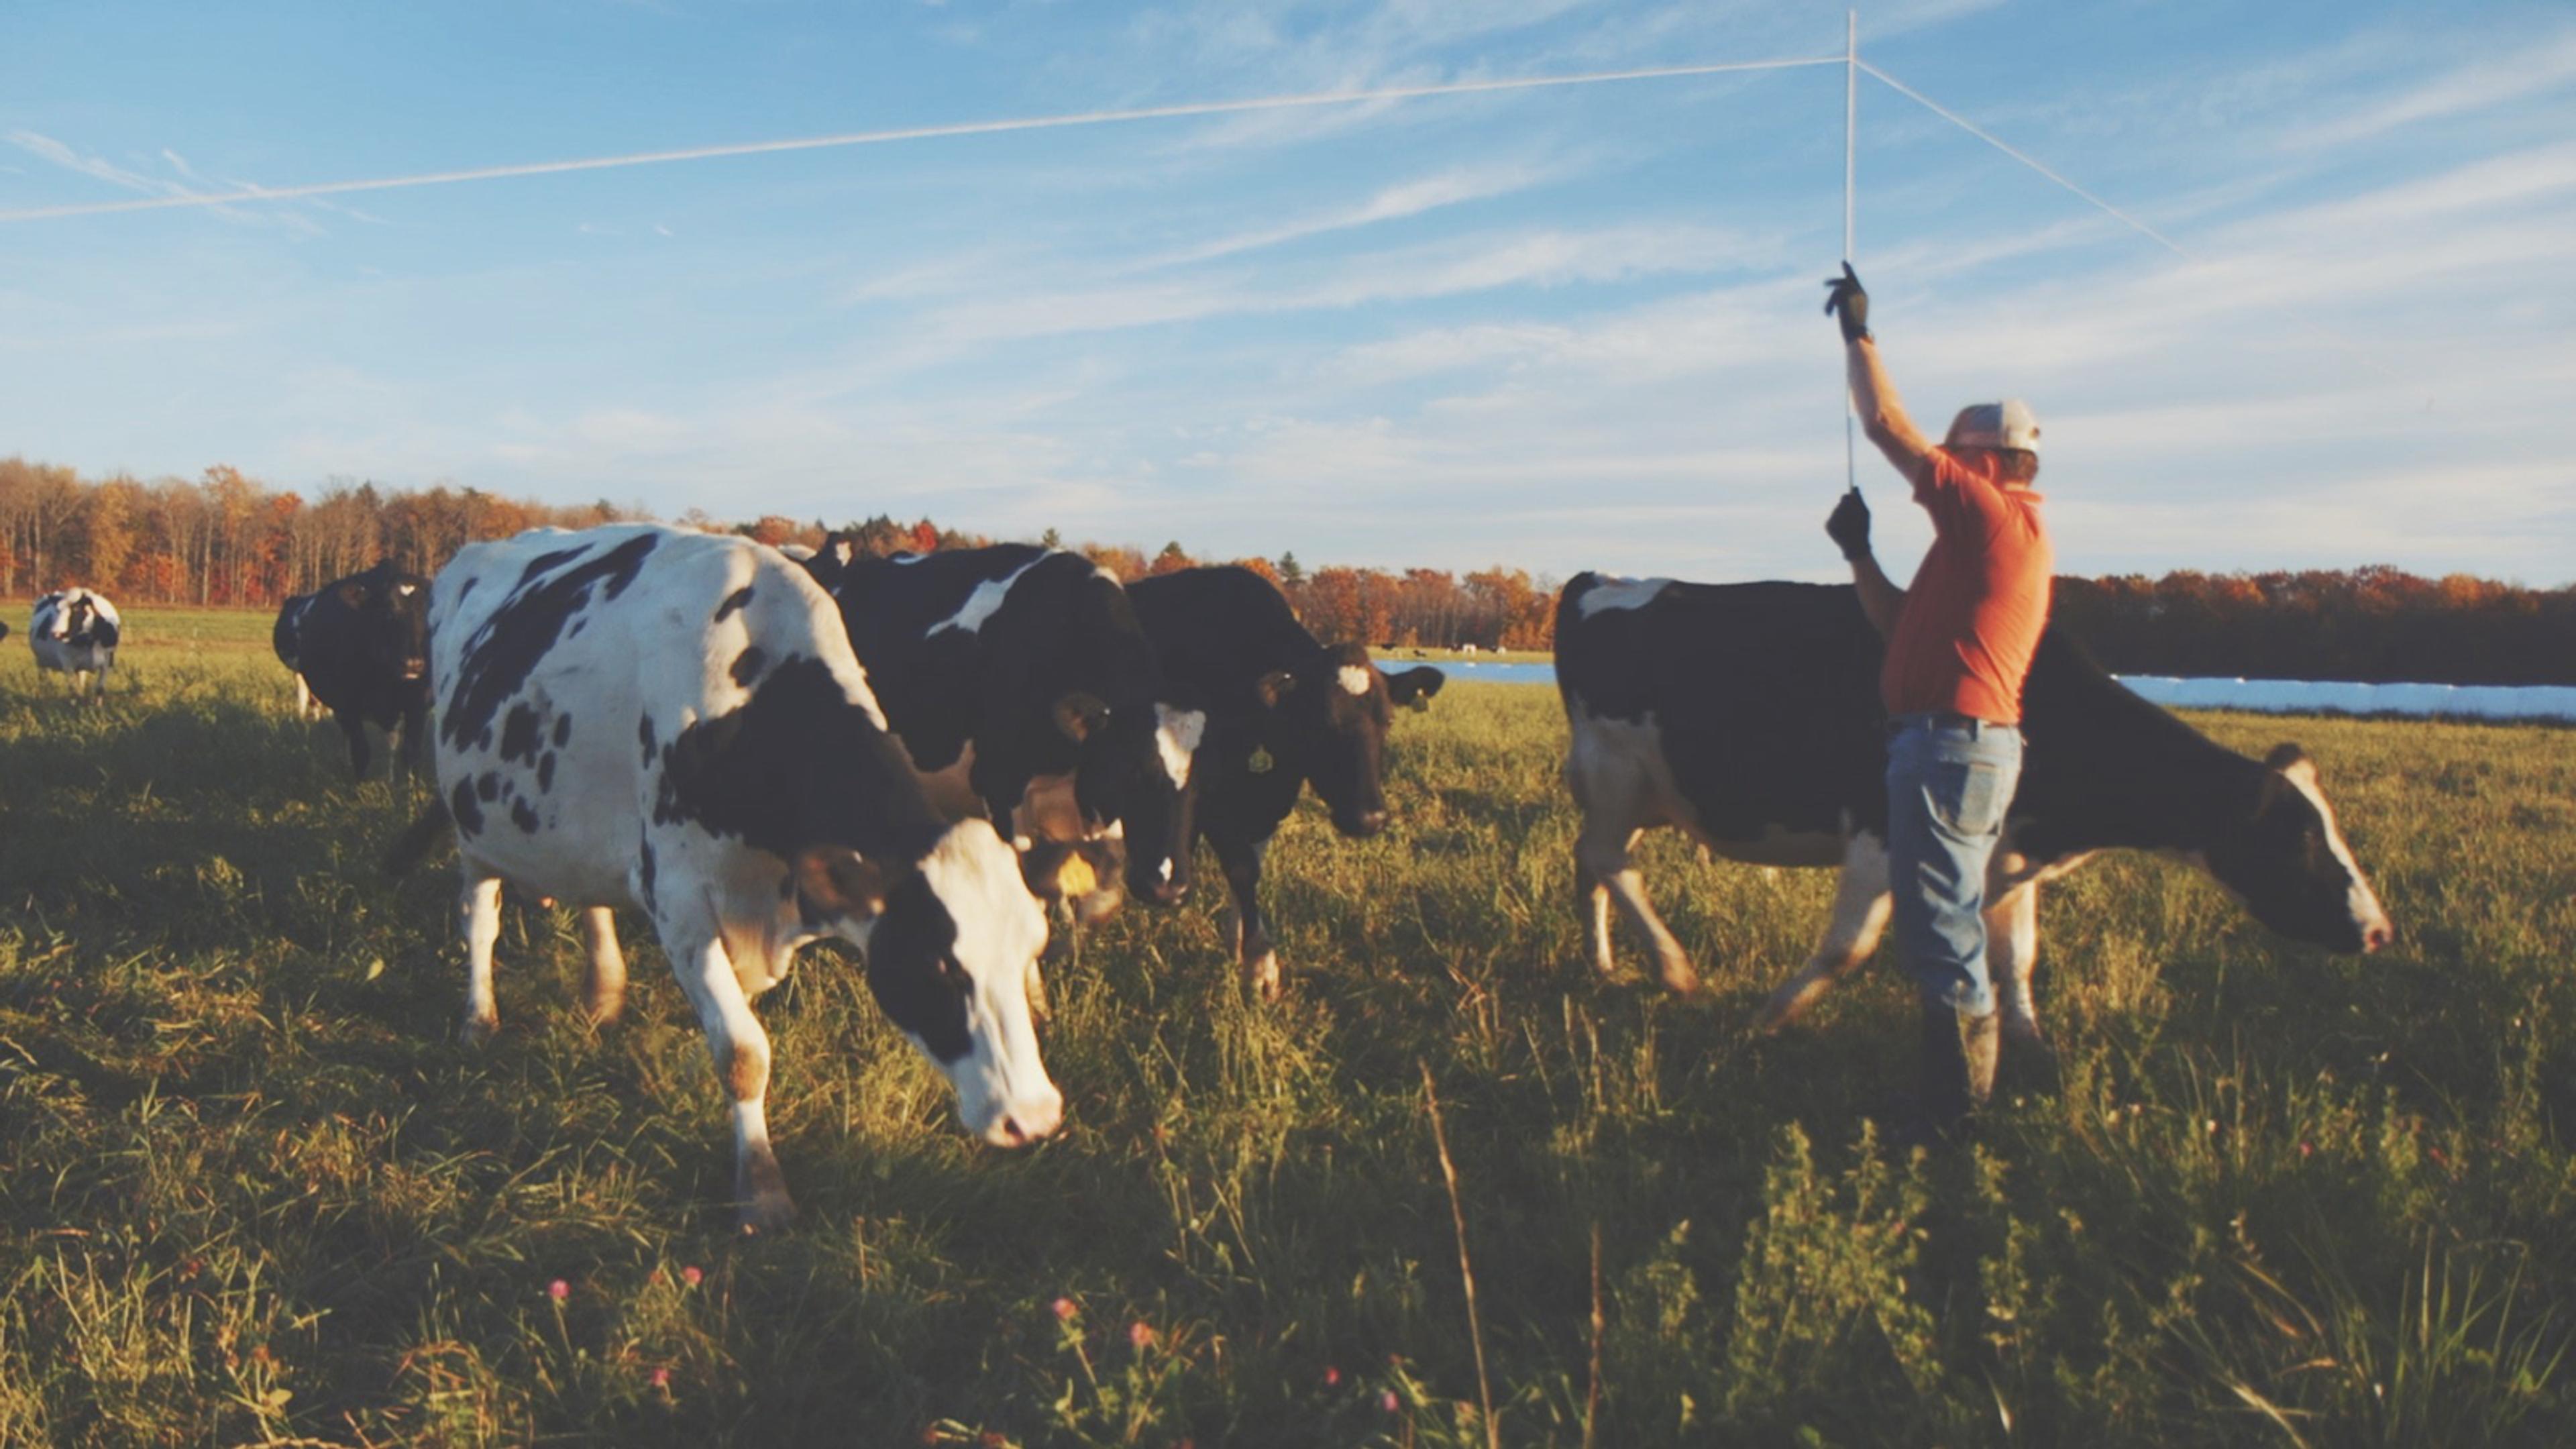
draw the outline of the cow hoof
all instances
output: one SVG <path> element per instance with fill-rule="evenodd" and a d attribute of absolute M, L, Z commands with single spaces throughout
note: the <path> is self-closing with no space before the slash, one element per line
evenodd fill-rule
<path fill-rule="evenodd" d="M 499 1032 L 499 1023 L 496 1015 L 489 1017 L 467 1017 L 462 1023 L 460 1029 L 460 1040 L 467 1046 L 480 1047 L 489 1043 Z"/>
<path fill-rule="evenodd" d="M 1689 997 L 1698 994 L 1701 982 L 1695 971 L 1686 965 L 1675 963 L 1667 963 L 1662 970 L 1661 981 L 1668 992 L 1677 997 Z"/>
<path fill-rule="evenodd" d="M 774 1203 L 753 1202 L 744 1206 L 738 1214 L 739 1232 L 746 1237 L 780 1234 L 790 1230 L 799 1215 L 792 1201 L 781 1197 Z"/>
<path fill-rule="evenodd" d="M 612 999 L 593 998 L 584 1004 L 584 1018 L 593 1029 L 605 1029 L 614 1025 L 622 1016 L 623 994 Z"/>
<path fill-rule="evenodd" d="M 1245 968 L 1246 987 L 1264 1002 L 1277 1002 L 1282 994 L 1280 965 L 1275 951 L 1265 951 Z"/>

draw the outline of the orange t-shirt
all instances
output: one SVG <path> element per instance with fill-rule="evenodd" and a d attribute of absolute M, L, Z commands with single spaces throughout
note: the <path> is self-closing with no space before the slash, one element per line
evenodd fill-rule
<path fill-rule="evenodd" d="M 1988 473 L 1936 447 L 1926 456 L 1913 481 L 1916 501 L 1929 511 L 1937 534 L 1908 589 L 1884 658 L 1880 689 L 1889 713 L 1951 712 L 2002 724 L 2019 724 L 2023 684 L 2045 624 L 2051 595 L 2054 554 L 2038 513 L 2042 497 L 2025 487 L 2003 487 Z"/>

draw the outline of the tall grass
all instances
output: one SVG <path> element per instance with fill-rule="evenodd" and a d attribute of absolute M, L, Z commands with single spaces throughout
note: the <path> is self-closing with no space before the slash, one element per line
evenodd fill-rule
<path fill-rule="evenodd" d="M 1615 1444 L 2562 1443 L 2576 1436 L 2576 1154 L 2576 733 L 2537 728 L 2203 718 L 2239 749 L 2302 739 L 2402 932 L 2390 953 L 2337 959 L 2278 942 L 2187 869 L 2137 857 L 2088 868 L 2043 902 L 2042 1009 L 2061 1055 L 2054 1084 L 2005 1097 L 1972 1152 L 1914 1160 L 1880 1150 L 1867 1120 L 1907 1066 L 1910 1005 L 1887 971 L 1856 978 L 1791 1036 L 1758 1040 L 1743 1025 L 1820 925 L 1828 880 L 1708 863 L 1670 837 L 1646 843 L 1648 880 L 1713 986 L 1699 1006 L 1581 968 L 1551 692 L 1458 684 L 1397 726 L 1389 833 L 1348 843 L 1310 806 L 1281 832 L 1268 891 L 1292 991 L 1275 1007 L 1245 998 L 1227 967 L 1215 900 L 1117 918 L 1056 978 L 1046 1048 L 1071 1116 L 1062 1137 L 1016 1156 L 979 1149 L 954 1128 L 944 1085 L 880 1019 L 854 963 L 820 949 L 761 1008 L 777 1049 L 771 1123 L 807 1218 L 783 1238 L 732 1234 L 728 1137 L 700 1035 L 641 921 L 627 922 L 637 985 L 627 1021 L 593 1032 L 577 1011 L 583 957 L 572 913 L 514 900 L 501 946 L 502 1036 L 478 1052 L 453 1040 L 462 989 L 442 868 L 384 882 L 374 854 L 426 797 L 378 779 L 353 785 L 333 731 L 295 723 L 260 619 L 139 610 L 107 705 L 70 707 L 12 640 L 0 652 L 0 1255 L 0 1442 L 66 1444 L 1480 1444 L 1485 1439 L 1455 1223 L 1463 1217 L 1502 1442 Z M 1453 1217 L 1418 1063 L 1433 1077 L 1460 1194 Z"/>

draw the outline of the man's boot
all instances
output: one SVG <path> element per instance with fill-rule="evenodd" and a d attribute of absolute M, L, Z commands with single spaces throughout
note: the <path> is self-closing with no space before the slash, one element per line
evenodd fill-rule
<path fill-rule="evenodd" d="M 1993 1012 L 1974 1017 L 1941 1004 L 1926 1002 L 1921 1013 L 1921 1083 L 1918 1101 L 1919 1119 L 1905 1135 L 1905 1145 L 1930 1145 L 1940 1142 L 1954 1142 L 1963 1137 L 1972 1114 L 1990 1101 L 1999 1052 L 1999 1016 Z"/>

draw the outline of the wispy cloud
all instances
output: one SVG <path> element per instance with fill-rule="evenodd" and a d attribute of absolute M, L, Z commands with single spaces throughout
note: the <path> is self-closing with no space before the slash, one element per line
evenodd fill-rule
<path fill-rule="evenodd" d="M 1419 216 L 1438 209 L 1509 194 L 1546 180 L 1546 170 L 1529 165 L 1509 163 L 1451 169 L 1384 188 L 1357 204 L 1270 227 L 1235 234 L 1153 257 L 1138 264 L 1139 271 L 1187 265 L 1386 222 Z"/>
<path fill-rule="evenodd" d="M 2408 125 L 2489 109 L 2576 82 L 2576 26 L 2534 43 L 2519 43 L 2503 52 L 2456 68 L 2390 99 L 2378 100 L 2341 117 L 2292 133 L 2288 143 L 2295 148 L 2327 148 L 2370 139 Z"/>

